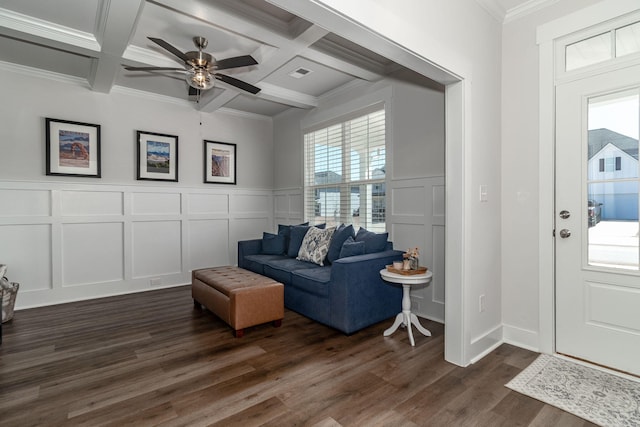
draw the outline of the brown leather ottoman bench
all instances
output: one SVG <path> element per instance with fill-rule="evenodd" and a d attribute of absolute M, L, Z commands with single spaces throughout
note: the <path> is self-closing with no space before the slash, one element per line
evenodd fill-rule
<path fill-rule="evenodd" d="M 236 267 L 225 266 L 219 267 L 199 269 L 192 272 L 192 295 L 195 307 L 201 310 L 201 304 L 219 317 L 233 328 L 236 337 L 243 337 L 245 328 L 273 321 L 274 327 L 279 327 L 284 316 L 284 287 L 281 283 L 253 272 Z"/>

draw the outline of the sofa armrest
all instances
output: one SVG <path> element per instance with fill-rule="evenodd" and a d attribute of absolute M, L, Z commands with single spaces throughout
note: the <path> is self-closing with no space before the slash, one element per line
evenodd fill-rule
<path fill-rule="evenodd" d="M 382 252 L 344 258 L 337 260 L 332 264 L 330 293 L 331 317 L 332 326 L 337 327 L 347 333 L 351 333 L 369 325 L 391 317 L 401 311 L 402 291 L 401 287 L 384 281 L 378 272 L 394 261 L 401 260 L 403 252 L 396 250 L 387 250 Z"/>
<path fill-rule="evenodd" d="M 252 240 L 238 241 L 238 267 L 242 268 L 246 267 L 245 266 L 244 258 L 249 255 L 254 255 L 262 253 L 262 239 L 254 239 Z"/>

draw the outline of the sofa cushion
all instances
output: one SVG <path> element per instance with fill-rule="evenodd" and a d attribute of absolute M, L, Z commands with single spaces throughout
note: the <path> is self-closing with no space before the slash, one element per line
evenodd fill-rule
<path fill-rule="evenodd" d="M 291 285 L 312 294 L 326 297 L 329 293 L 329 284 L 331 276 L 331 267 L 326 266 L 324 267 L 312 268 L 293 271 L 291 275 Z"/>
<path fill-rule="evenodd" d="M 303 239 L 297 258 L 298 260 L 312 262 L 321 266 L 324 266 L 324 261 L 327 255 L 331 239 L 336 229 L 332 227 L 325 229 L 320 229 L 313 227 L 308 230 Z"/>
<path fill-rule="evenodd" d="M 279 235 L 283 235 L 285 239 L 285 249 L 284 253 L 286 254 L 288 252 L 289 242 L 290 242 L 291 228 L 295 225 L 288 225 L 278 224 L 278 233 Z M 309 224 L 308 222 L 304 222 L 306 223 L 299 224 L 299 226 L 308 226 Z"/>
<path fill-rule="evenodd" d="M 276 259 L 268 261 L 264 264 L 264 274 L 286 285 L 291 283 L 291 272 L 295 270 L 300 270 L 310 268 L 319 268 L 316 264 L 298 260 L 294 258 L 285 257 L 285 258 Z"/>
<path fill-rule="evenodd" d="M 245 255 L 242 269 L 243 268 L 254 272 L 260 274 L 264 274 L 264 266 L 267 262 L 280 259 L 290 259 L 284 255 L 258 254 L 253 255 Z"/>
<path fill-rule="evenodd" d="M 356 242 L 364 242 L 365 246 L 365 253 L 367 254 L 380 252 L 384 251 L 387 244 L 388 234 L 387 232 L 383 233 L 375 233 L 367 230 L 363 228 L 360 228 L 357 233 L 355 239 Z"/>
<path fill-rule="evenodd" d="M 355 242 L 353 238 L 350 235 L 345 241 L 342 246 L 340 253 L 339 258 L 343 258 L 365 254 L 365 242 Z"/>
<path fill-rule="evenodd" d="M 280 255 L 285 253 L 285 236 L 283 235 L 264 232 L 262 240 L 262 254 Z"/>
<path fill-rule="evenodd" d="M 290 238 L 287 253 L 288 256 L 293 258 L 297 257 L 303 240 L 310 226 L 300 225 L 302 226 L 295 226 L 291 227 L 290 232 Z M 320 229 L 325 229 L 326 224 L 321 224 L 313 226 Z"/>
<path fill-rule="evenodd" d="M 344 242 L 350 237 L 354 238 L 355 233 L 352 225 L 339 227 L 333 235 L 329 247 L 327 257 L 327 261 L 331 263 L 340 258 L 340 253 Z"/>

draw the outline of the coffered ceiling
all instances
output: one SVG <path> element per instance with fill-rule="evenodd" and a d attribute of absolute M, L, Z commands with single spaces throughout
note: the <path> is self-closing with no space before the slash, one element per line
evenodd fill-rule
<path fill-rule="evenodd" d="M 269 116 L 275 115 L 292 107 L 308 109 L 317 105 L 320 98 L 347 85 L 377 81 L 402 68 L 387 59 L 262 0 L 0 0 L 0 67 L 14 68 L 23 72 L 50 73 L 55 76 L 74 79 L 96 92 L 109 93 L 116 87 L 146 92 L 192 103 L 195 109 L 210 112 L 222 108 Z M 184 73 L 126 71 L 123 66 L 183 68 L 184 62 L 147 38 L 152 37 L 164 40 L 182 52 L 197 50 L 192 39 L 198 35 L 209 39 L 205 51 L 218 60 L 243 55 L 252 55 L 259 64 L 225 70 L 224 74 L 259 87 L 262 91 L 254 95 L 220 81 L 211 89 L 203 92 L 197 103 L 194 96 L 189 96 Z M 555 0 L 476 0 L 486 8 L 500 14 L 524 4 L 547 2 Z"/>
<path fill-rule="evenodd" d="M 123 87 L 193 102 L 194 108 L 209 112 L 224 108 L 271 116 L 292 107 L 309 109 L 316 106 L 320 97 L 341 87 L 359 82 L 375 82 L 399 68 L 387 59 L 274 6 L 264 0 L 133 0 L 119 1 L 97 0 L 0 0 L 0 66 L 17 68 L 26 71 L 40 70 L 85 81 L 90 90 L 108 94 L 115 87 Z M 192 39 L 197 36 L 208 38 L 208 46 L 203 50 L 219 59 L 251 54 L 257 61 L 257 65 L 224 70 L 224 74 L 257 86 L 262 90 L 255 96 L 218 80 L 212 90 L 204 91 L 198 103 L 189 94 L 183 73 L 126 71 L 122 66 L 183 68 L 184 62 L 147 38 L 160 38 L 184 52 L 197 50 Z"/>

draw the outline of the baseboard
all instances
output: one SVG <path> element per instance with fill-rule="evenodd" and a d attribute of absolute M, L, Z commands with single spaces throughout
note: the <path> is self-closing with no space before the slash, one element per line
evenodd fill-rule
<path fill-rule="evenodd" d="M 102 292 L 89 295 L 71 296 L 66 295 L 44 302 L 40 301 L 30 302 L 15 307 L 16 312 L 28 309 L 76 302 L 93 300 L 118 296 L 164 289 L 191 285 L 190 281 L 187 283 L 181 283 L 169 284 L 152 287 L 126 289 L 122 289 L 112 292 Z M 18 298 L 21 296 L 19 291 Z"/>
<path fill-rule="evenodd" d="M 469 359 L 471 364 L 475 363 L 494 350 L 503 343 L 502 334 L 503 336 L 503 325 L 498 325 L 492 329 L 483 333 L 480 335 L 472 339 L 468 351 Z"/>
<path fill-rule="evenodd" d="M 531 351 L 540 352 L 539 341 L 539 334 L 538 332 L 521 328 L 510 325 L 503 324 L 503 341 L 508 344 L 523 348 Z"/>

